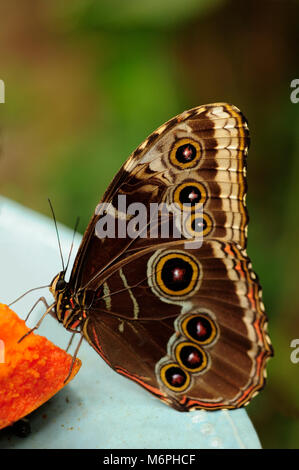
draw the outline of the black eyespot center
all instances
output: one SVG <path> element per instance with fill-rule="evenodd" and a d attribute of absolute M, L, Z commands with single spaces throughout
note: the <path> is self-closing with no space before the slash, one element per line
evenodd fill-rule
<path fill-rule="evenodd" d="M 207 227 L 207 223 L 205 219 L 200 217 L 199 217 L 192 219 L 191 227 L 194 232 L 199 233 L 203 232 Z"/>
<path fill-rule="evenodd" d="M 189 386 L 191 382 L 191 377 L 187 370 L 183 368 L 176 362 L 169 362 L 171 363 L 166 363 L 161 367 L 160 372 L 160 378 L 162 381 L 163 385 L 174 392 L 180 393 L 186 390 Z"/>
<path fill-rule="evenodd" d="M 175 141 L 172 148 L 170 152 L 170 163 L 176 167 L 176 168 L 183 169 L 195 167 L 198 163 L 200 159 L 202 151 L 201 148 L 201 144 L 197 141 L 195 139 L 191 139 L 186 137 L 187 138 L 182 138 Z"/>
<path fill-rule="evenodd" d="M 166 287 L 171 290 L 176 292 L 181 291 L 187 288 L 190 284 L 192 280 L 193 274 L 193 268 L 189 262 L 179 257 L 174 257 L 176 258 L 171 258 L 165 261 L 164 265 L 162 269 L 161 276 L 163 282 Z"/>
<path fill-rule="evenodd" d="M 180 358 L 182 363 L 189 369 L 198 369 L 202 364 L 204 359 L 203 354 L 199 349 L 195 347 L 190 345 L 186 345 L 181 348 L 180 353 Z"/>
<path fill-rule="evenodd" d="M 181 300 L 191 296 L 199 289 L 202 279 L 202 266 L 195 256 L 189 252 L 181 250 L 158 250 L 149 261 L 153 272 L 152 280 L 150 285 L 155 294 L 161 297 L 174 298 Z"/>
<path fill-rule="evenodd" d="M 179 199 L 182 204 L 191 204 L 191 206 L 194 206 L 200 202 L 201 202 L 202 198 L 202 194 L 200 190 L 197 186 L 189 184 L 191 185 L 187 186 L 186 186 L 182 188 L 179 195 Z"/>
<path fill-rule="evenodd" d="M 198 344 L 206 345 L 212 343 L 215 339 L 217 335 L 217 328 L 214 322 L 207 313 L 200 313 L 198 314 L 194 314 L 184 319 L 181 325 L 183 333 L 190 339 L 194 341 Z"/>
<path fill-rule="evenodd" d="M 194 160 L 197 154 L 197 151 L 194 145 L 190 143 L 186 143 L 178 147 L 178 148 L 175 155 L 178 162 L 184 164 L 191 162 Z"/>
<path fill-rule="evenodd" d="M 208 356 L 205 350 L 198 345 L 192 342 L 186 341 L 177 344 L 175 351 L 175 356 L 178 363 L 182 368 L 192 373 L 196 373 L 200 372 L 206 368 L 208 364 Z"/>
<path fill-rule="evenodd" d="M 205 212 L 201 215 L 199 215 L 195 213 L 191 214 L 189 218 L 186 220 L 185 224 L 187 232 L 191 235 L 195 237 L 197 237 L 202 236 L 200 237 L 207 236 L 213 229 L 213 222 L 210 216 Z"/>
<path fill-rule="evenodd" d="M 180 388 L 186 384 L 187 378 L 186 372 L 181 368 L 177 366 L 174 365 L 166 369 L 165 376 L 166 382 L 172 387 L 176 388 Z"/>

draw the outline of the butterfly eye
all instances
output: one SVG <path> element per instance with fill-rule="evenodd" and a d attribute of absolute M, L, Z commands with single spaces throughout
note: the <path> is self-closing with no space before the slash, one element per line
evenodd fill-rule
<path fill-rule="evenodd" d="M 65 288 L 67 283 L 66 282 L 64 279 L 59 279 L 56 284 L 56 291 L 63 291 Z"/>
<path fill-rule="evenodd" d="M 190 383 L 190 375 L 184 370 L 175 363 L 165 364 L 161 369 L 160 374 L 162 381 L 167 387 L 173 391 L 180 392 L 185 391 L 188 387 Z"/>
<path fill-rule="evenodd" d="M 200 145 L 196 140 L 184 138 L 177 141 L 173 146 L 170 153 L 170 162 L 175 166 L 181 169 L 191 168 L 196 166 L 200 159 L 202 151 Z"/>
<path fill-rule="evenodd" d="M 177 345 L 175 352 L 175 356 L 180 366 L 189 371 L 194 373 L 198 373 L 207 367 L 208 362 L 208 358 L 206 352 L 198 346 L 190 342 L 182 342 Z"/>
<path fill-rule="evenodd" d="M 186 220 L 186 224 L 185 224 L 188 234 L 192 236 L 193 237 L 203 237 L 209 234 L 213 228 L 213 223 L 211 218 L 207 213 L 203 213 L 202 217 L 197 214 L 191 214 L 189 218 Z"/>
<path fill-rule="evenodd" d="M 174 192 L 173 197 L 174 202 L 178 204 L 182 209 L 195 210 L 199 204 L 204 204 L 206 200 L 207 196 L 206 190 L 204 186 L 200 183 L 191 181 L 193 182 L 188 182 L 181 184 L 176 188 Z"/>
<path fill-rule="evenodd" d="M 172 252 L 166 254 L 160 258 L 156 265 L 155 272 L 155 276 L 157 287 L 161 290 L 163 294 L 167 294 L 173 297 L 191 295 L 199 287 L 200 271 L 199 265 L 195 259 L 189 255 L 181 253 Z"/>
<path fill-rule="evenodd" d="M 185 318 L 181 324 L 181 328 L 186 337 L 193 340 L 198 343 L 204 345 L 212 343 L 216 337 L 217 333 L 217 329 L 215 323 L 210 319 L 208 315 L 202 314 L 195 314 Z"/>

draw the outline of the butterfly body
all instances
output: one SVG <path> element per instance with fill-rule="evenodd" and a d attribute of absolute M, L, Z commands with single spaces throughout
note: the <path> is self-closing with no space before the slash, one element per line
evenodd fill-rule
<path fill-rule="evenodd" d="M 261 289 L 246 252 L 247 225 L 248 219 L 245 203 L 246 187 L 246 160 L 249 142 L 247 122 L 238 109 L 224 102 L 198 107 L 183 113 L 164 124 L 146 139 L 132 154 L 116 176 L 96 209 L 82 240 L 68 283 L 64 279 L 64 271 L 57 275 L 52 282 L 50 289 L 55 299 L 55 316 L 70 331 L 79 332 L 114 370 L 142 386 L 166 403 L 179 410 L 237 408 L 247 403 L 264 386 L 265 366 L 273 351 L 266 330 L 267 321 L 261 299 Z"/>

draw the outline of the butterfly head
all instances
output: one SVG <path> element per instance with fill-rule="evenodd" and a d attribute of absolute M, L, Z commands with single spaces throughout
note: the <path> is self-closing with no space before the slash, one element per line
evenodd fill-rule
<path fill-rule="evenodd" d="M 55 298 L 57 298 L 59 294 L 64 293 L 67 287 L 67 283 L 65 280 L 65 271 L 61 271 L 60 273 L 55 276 L 50 285 L 50 291 L 54 297 Z"/>
<path fill-rule="evenodd" d="M 59 321 L 64 323 L 64 318 L 66 310 L 67 298 L 68 298 L 67 291 L 68 284 L 65 280 L 65 271 L 62 271 L 56 275 L 53 279 L 50 285 L 49 289 L 53 296 L 56 302 L 55 309 L 55 313 L 58 320 Z"/>
<path fill-rule="evenodd" d="M 77 331 L 77 328 L 81 325 L 83 320 L 87 317 L 85 312 L 79 304 L 76 297 L 75 299 L 70 291 L 69 284 L 65 280 L 65 271 L 61 271 L 60 273 L 55 276 L 51 283 L 50 287 L 50 291 L 54 297 L 56 302 L 55 309 L 55 315 L 59 322 L 63 323 L 64 327 L 72 331 Z"/>

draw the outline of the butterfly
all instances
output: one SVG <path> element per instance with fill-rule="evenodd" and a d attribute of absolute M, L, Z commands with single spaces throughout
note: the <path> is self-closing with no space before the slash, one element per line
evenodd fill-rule
<path fill-rule="evenodd" d="M 246 191 L 246 161 L 249 143 L 249 133 L 246 120 L 236 106 L 224 103 L 214 103 L 193 108 L 168 121 L 151 134 L 131 155 L 116 175 L 96 208 L 83 237 L 67 283 L 64 269 L 53 279 L 50 288 L 55 300 L 51 307 L 55 317 L 69 331 L 80 334 L 115 371 L 140 385 L 156 397 L 179 411 L 229 409 L 246 405 L 264 385 L 266 374 L 266 364 L 273 352 L 267 329 L 267 321 L 259 282 L 246 253 L 248 215 L 245 203 Z M 185 215 L 180 237 L 175 233 L 181 213 Z M 159 211 L 160 206 L 167 207 L 172 204 L 176 207 L 174 213 Z M 133 217 L 140 205 L 144 208 L 143 217 Z"/>

